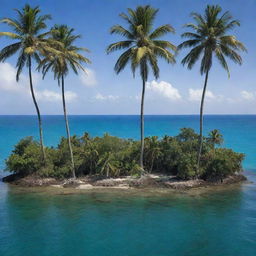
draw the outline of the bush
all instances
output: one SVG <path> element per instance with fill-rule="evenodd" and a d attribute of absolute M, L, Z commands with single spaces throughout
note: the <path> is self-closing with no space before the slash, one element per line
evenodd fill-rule
<path fill-rule="evenodd" d="M 180 157 L 177 168 L 177 177 L 178 177 L 184 180 L 190 179 L 194 179 L 196 177 L 197 173 L 196 155 L 192 153 L 185 153 Z"/>
<path fill-rule="evenodd" d="M 241 164 L 244 158 L 244 154 L 238 153 L 235 152 L 230 149 L 221 148 L 217 148 L 211 156 L 211 159 L 209 159 L 204 173 L 203 178 L 207 180 L 221 180 L 221 181 L 225 178 L 231 175 L 238 173 L 242 171 L 242 164 Z"/>
<path fill-rule="evenodd" d="M 15 147 L 12 153 L 9 157 L 6 162 L 7 170 L 21 175 L 24 176 L 36 172 L 41 168 L 42 164 L 41 153 L 39 144 L 37 142 L 33 141 L 32 137 L 28 137 L 23 139 L 15 146 Z"/>

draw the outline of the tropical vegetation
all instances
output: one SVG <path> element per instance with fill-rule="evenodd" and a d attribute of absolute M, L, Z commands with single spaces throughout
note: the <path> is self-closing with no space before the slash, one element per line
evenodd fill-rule
<path fill-rule="evenodd" d="M 202 161 L 199 175 L 196 170 L 198 141 L 199 136 L 192 128 L 183 128 L 177 136 L 166 136 L 159 138 L 156 136 L 145 138 L 145 151 L 144 168 L 146 172 L 150 173 L 152 172 L 167 175 L 172 175 L 184 180 L 190 179 L 201 178 L 205 180 L 223 180 L 224 178 L 242 171 L 242 162 L 244 155 L 225 148 L 215 147 L 212 138 L 212 131 L 208 137 L 204 137 L 205 142 L 202 149 Z M 72 136 L 71 139 L 74 156 L 75 169 L 78 176 L 93 175 L 104 177 L 134 176 L 139 177 L 143 175 L 143 171 L 138 164 L 140 148 L 140 142 L 132 139 L 123 139 L 106 134 L 102 137 L 92 137 L 86 132 L 82 137 Z M 30 175 L 37 175 L 43 177 L 54 177 L 59 179 L 70 178 L 70 163 L 68 139 L 63 137 L 57 147 L 46 147 L 47 165 L 43 165 L 39 158 L 40 145 L 30 137 L 21 140 L 15 147 L 12 153 L 6 161 L 7 171 L 23 176 Z"/>

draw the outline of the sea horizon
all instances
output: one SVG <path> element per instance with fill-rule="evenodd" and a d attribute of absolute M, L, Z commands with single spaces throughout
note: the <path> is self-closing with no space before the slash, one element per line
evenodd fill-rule
<path fill-rule="evenodd" d="M 140 116 L 140 114 L 68 114 L 68 116 Z M 144 116 L 201 116 L 198 114 L 144 114 Z M 221 113 L 223 114 L 204 114 L 204 116 L 256 116 L 256 114 L 225 114 Z M 35 114 L 0 114 L 0 116 L 38 116 Z M 63 116 L 63 114 L 41 114 L 41 116 Z"/>

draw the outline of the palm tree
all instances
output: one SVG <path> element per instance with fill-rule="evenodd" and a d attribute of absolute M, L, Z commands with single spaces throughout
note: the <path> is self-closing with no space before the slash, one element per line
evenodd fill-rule
<path fill-rule="evenodd" d="M 51 31 L 52 40 L 55 41 L 60 42 L 60 44 L 56 46 L 56 52 L 51 52 L 46 53 L 45 57 L 39 65 L 38 69 L 41 69 L 44 77 L 49 70 L 53 71 L 54 78 L 58 80 L 58 84 L 61 84 L 62 92 L 62 98 L 66 129 L 71 161 L 71 169 L 74 180 L 76 178 L 75 169 L 72 146 L 71 142 L 69 125 L 68 120 L 66 108 L 65 93 L 65 78 L 68 74 L 70 67 L 77 75 L 79 70 L 85 71 L 81 63 L 90 63 L 90 60 L 79 53 L 82 51 L 88 52 L 88 49 L 75 46 L 74 43 L 77 39 L 81 37 L 80 35 L 73 35 L 74 29 L 70 28 L 65 25 L 55 25 Z"/>
<path fill-rule="evenodd" d="M 131 63 L 131 69 L 134 75 L 137 68 L 139 68 L 142 81 L 141 110 L 140 113 L 140 134 L 141 138 L 140 155 L 140 166 L 143 170 L 144 137 L 144 106 L 145 86 L 148 79 L 149 67 L 152 69 L 154 77 L 158 79 L 159 75 L 158 58 L 162 58 L 169 63 L 175 63 L 174 54 L 168 50 L 176 51 L 176 47 L 168 41 L 163 40 L 159 40 L 160 37 L 170 32 L 174 33 L 174 29 L 169 24 L 163 25 L 153 30 L 153 25 L 158 9 L 154 9 L 148 5 L 146 6 L 138 6 L 135 10 L 128 8 L 128 14 L 122 13 L 119 16 L 127 23 L 128 27 L 126 28 L 120 25 L 116 25 L 111 28 L 110 33 L 122 35 L 126 40 L 114 43 L 108 46 L 107 53 L 110 53 L 117 50 L 125 49 L 125 50 L 118 59 L 113 70 L 118 74 L 126 67 L 128 63 Z"/>
<path fill-rule="evenodd" d="M 45 21 L 52 17 L 49 15 L 40 15 L 40 11 L 39 7 L 32 8 L 28 5 L 24 5 L 26 6 L 21 10 L 14 9 L 17 13 L 17 19 L 8 18 L 4 18 L 0 20 L 0 22 L 4 23 L 11 27 L 14 32 L 0 32 L 0 36 L 5 36 L 11 39 L 17 40 L 16 42 L 5 47 L 0 51 L 0 61 L 4 62 L 8 58 L 12 56 L 18 52 L 19 54 L 16 65 L 17 70 L 16 77 L 17 82 L 25 65 L 28 67 L 30 87 L 32 98 L 36 109 L 38 120 L 39 126 L 40 142 L 43 162 L 45 163 L 45 153 L 43 139 L 43 134 L 41 117 L 39 108 L 36 99 L 33 86 L 32 71 L 32 60 L 35 60 L 37 63 L 41 61 L 39 56 L 47 49 L 49 51 L 53 50 L 50 46 L 54 43 L 49 40 L 45 39 L 45 37 L 48 33 L 47 32 L 41 33 L 46 27 Z"/>
<path fill-rule="evenodd" d="M 192 48 L 188 54 L 183 58 L 182 63 L 183 65 L 187 65 L 188 69 L 192 69 L 194 65 L 202 56 L 200 70 L 201 75 L 205 75 L 205 80 L 202 95 L 200 109 L 200 134 L 198 155 L 197 162 L 198 170 L 199 172 L 201 154 L 203 141 L 203 112 L 204 102 L 209 72 L 212 66 L 213 56 L 215 56 L 221 65 L 227 72 L 230 77 L 229 69 L 227 64 L 226 57 L 238 64 L 242 65 L 242 59 L 238 52 L 239 51 L 246 51 L 245 46 L 232 35 L 228 34 L 229 31 L 240 24 L 238 20 L 234 20 L 229 12 L 224 12 L 221 16 L 222 8 L 217 5 L 208 5 L 205 10 L 204 16 L 197 13 L 191 13 L 192 17 L 195 23 L 189 23 L 184 26 L 192 30 L 192 32 L 187 32 L 182 34 L 182 37 L 190 38 L 178 46 L 178 49 L 187 48 Z"/>
<path fill-rule="evenodd" d="M 102 175 L 106 175 L 106 177 L 113 176 L 119 176 L 120 174 L 120 169 L 118 165 L 118 161 L 116 160 L 114 154 L 110 152 L 106 152 L 98 161 L 97 165 L 99 169 L 99 173 Z"/>
<path fill-rule="evenodd" d="M 221 133 L 220 134 L 219 130 L 215 129 L 213 130 L 209 133 L 208 142 L 210 142 L 212 145 L 215 152 L 215 145 L 221 145 L 223 142 L 223 137 Z"/>
<path fill-rule="evenodd" d="M 152 172 L 154 167 L 155 159 L 159 157 L 161 154 L 161 150 L 158 139 L 158 136 L 154 136 L 146 138 L 145 139 L 146 144 L 145 149 L 145 153 L 147 156 L 146 158 L 151 161 L 149 161 L 150 169 L 149 167 L 150 172 Z"/>

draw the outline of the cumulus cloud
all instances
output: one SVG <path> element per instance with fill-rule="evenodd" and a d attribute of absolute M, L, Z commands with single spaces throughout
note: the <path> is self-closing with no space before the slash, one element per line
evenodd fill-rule
<path fill-rule="evenodd" d="M 200 101 L 202 96 L 202 89 L 194 89 L 190 88 L 189 91 L 189 100 L 192 101 Z M 211 92 L 212 91 L 207 90 L 205 96 L 206 99 L 210 100 L 218 98 Z"/>
<path fill-rule="evenodd" d="M 152 81 L 147 83 L 147 88 L 148 90 L 161 96 L 167 98 L 171 100 L 177 100 L 181 99 L 181 96 L 178 90 L 179 89 L 174 88 L 170 83 L 163 81 L 158 82 L 154 80 Z"/>
<path fill-rule="evenodd" d="M 27 77 L 21 74 L 19 83 L 16 82 L 16 69 L 10 64 L 6 62 L 7 63 L 0 63 L 0 90 L 8 92 L 12 94 L 15 94 L 27 96 L 31 97 L 30 96 L 29 81 Z M 54 91 L 50 90 L 39 90 L 37 86 L 35 86 L 34 90 L 36 95 L 36 98 L 41 101 L 53 102 L 56 101 L 61 101 L 62 99 L 61 93 L 58 93 Z M 77 96 L 77 94 L 71 91 L 66 91 L 65 96 L 66 94 L 66 101 L 70 101 L 74 100 Z M 33 74 L 33 85 L 37 85 L 39 78 L 38 74 Z"/>
<path fill-rule="evenodd" d="M 253 92 L 245 91 L 246 90 L 242 91 L 241 92 L 241 97 L 246 100 L 250 101 L 255 99 L 255 96 Z"/>
<path fill-rule="evenodd" d="M 100 101 L 107 100 L 115 100 L 119 99 L 119 96 L 109 95 L 102 95 L 101 93 L 97 93 L 95 97 L 93 97 L 97 100 L 102 100 Z"/>
<path fill-rule="evenodd" d="M 11 64 L 7 63 L 0 63 L 0 90 L 6 91 L 9 92 L 21 93 L 24 92 L 24 84 L 26 84 L 27 80 L 22 74 L 20 77 L 20 81 L 18 84 L 16 81 L 16 71 L 14 67 Z"/>
<path fill-rule="evenodd" d="M 91 87 L 95 86 L 97 83 L 96 75 L 94 70 L 90 69 L 86 68 L 88 69 L 84 69 L 86 70 L 86 74 L 85 72 L 80 72 L 79 77 L 80 81 L 86 86 Z"/>

